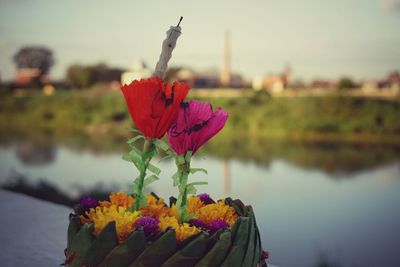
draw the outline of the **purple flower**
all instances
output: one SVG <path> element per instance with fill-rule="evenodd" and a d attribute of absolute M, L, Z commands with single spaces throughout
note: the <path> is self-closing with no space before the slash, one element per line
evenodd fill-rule
<path fill-rule="evenodd" d="M 80 206 L 86 211 L 96 207 L 99 205 L 99 202 L 95 199 L 91 197 L 87 196 L 88 197 L 83 197 L 80 201 Z"/>
<path fill-rule="evenodd" d="M 207 228 L 207 224 L 202 221 L 203 220 L 197 219 L 191 219 L 190 221 L 189 219 L 189 224 L 192 226 L 194 226 L 201 229 L 205 229 Z"/>
<path fill-rule="evenodd" d="M 218 219 L 213 221 L 208 224 L 208 228 L 211 234 L 214 233 L 220 229 L 225 229 L 229 228 L 229 225 L 223 220 Z"/>
<path fill-rule="evenodd" d="M 215 203 L 213 199 L 208 195 L 210 194 L 202 193 L 204 194 L 200 194 L 196 196 L 199 197 L 202 202 L 206 205 Z"/>
<path fill-rule="evenodd" d="M 135 228 L 143 228 L 144 233 L 147 238 L 151 238 L 155 236 L 157 233 L 159 229 L 158 225 L 159 223 L 160 222 L 156 219 L 152 217 L 145 216 L 136 220 L 135 224 Z"/>
<path fill-rule="evenodd" d="M 212 104 L 193 100 L 191 100 L 187 103 L 182 103 L 180 107 L 177 119 L 172 125 L 168 131 L 169 142 L 174 150 L 180 155 L 184 155 L 188 151 L 192 151 L 192 155 L 205 143 L 223 128 L 228 117 L 228 113 L 219 108 L 213 113 Z"/>
<path fill-rule="evenodd" d="M 264 259 L 268 259 L 269 257 L 269 252 L 267 250 L 263 250 L 262 253 L 262 258 Z"/>

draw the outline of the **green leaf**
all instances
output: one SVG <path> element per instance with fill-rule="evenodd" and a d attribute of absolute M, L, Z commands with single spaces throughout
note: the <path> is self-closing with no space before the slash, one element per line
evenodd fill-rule
<path fill-rule="evenodd" d="M 126 267 L 140 255 L 144 251 L 146 243 L 146 238 L 144 234 L 143 230 L 136 230 L 129 235 L 122 243 L 114 248 L 107 256 L 104 260 L 98 267 Z"/>
<path fill-rule="evenodd" d="M 225 199 L 225 203 L 230 206 L 234 208 L 236 212 L 239 216 L 246 216 L 245 211 L 245 207 L 241 200 L 238 199 L 234 200 L 233 200 L 229 197 Z"/>
<path fill-rule="evenodd" d="M 67 247 L 67 248 L 69 252 L 72 241 L 75 236 L 79 231 L 81 227 L 80 219 L 79 216 L 75 215 L 71 213 L 69 216 L 68 236 Z"/>
<path fill-rule="evenodd" d="M 230 231 L 227 230 L 222 232 L 219 236 L 217 241 L 210 251 L 194 266 L 196 267 L 219 267 L 224 260 L 230 248 L 231 242 L 231 235 Z"/>
<path fill-rule="evenodd" d="M 139 169 L 143 168 L 144 163 L 143 162 L 141 154 L 135 149 L 133 149 L 128 153 L 123 155 L 123 159 L 130 162 L 134 163 L 135 166 Z"/>
<path fill-rule="evenodd" d="M 144 250 L 142 254 L 133 262 L 128 267 L 157 267 L 161 266 L 163 262 L 169 258 L 170 256 L 174 254 L 177 248 L 177 242 L 175 232 L 173 229 L 169 229 L 149 246 L 148 248 Z"/>
<path fill-rule="evenodd" d="M 251 206 L 246 206 L 247 214 L 248 212 L 249 222 L 249 235 L 246 250 L 242 264 L 242 266 L 256 266 L 258 262 L 254 259 L 255 253 L 255 248 L 257 240 L 256 241 L 256 236 L 255 219 L 253 210 Z"/>
<path fill-rule="evenodd" d="M 207 251 L 209 242 L 209 238 L 207 234 L 201 233 L 197 237 L 187 244 L 166 261 L 164 263 L 161 267 L 192 266 L 199 260 L 200 260 Z"/>
<path fill-rule="evenodd" d="M 197 182 L 193 182 L 186 185 L 206 185 L 209 183 L 205 181 L 199 181 Z"/>
<path fill-rule="evenodd" d="M 190 162 L 191 160 L 192 155 L 192 151 L 187 151 L 185 154 L 184 158 L 186 162 Z"/>
<path fill-rule="evenodd" d="M 127 143 L 129 144 L 133 144 L 134 143 L 138 140 L 141 139 L 145 139 L 143 135 L 138 135 L 132 138 L 128 139 Z"/>
<path fill-rule="evenodd" d="M 133 193 L 135 196 L 136 197 L 138 195 L 140 195 L 141 191 L 139 187 L 139 177 L 138 177 L 134 180 L 133 185 Z"/>
<path fill-rule="evenodd" d="M 177 165 L 180 165 L 185 164 L 185 158 L 183 156 L 179 155 L 176 157 Z"/>
<path fill-rule="evenodd" d="M 92 243 L 93 239 L 93 234 L 92 236 L 93 228 L 94 228 L 93 224 L 84 224 L 81 229 L 75 236 L 72 241 L 71 246 L 69 252 L 68 250 L 67 258 L 73 254 L 75 252 L 75 256 L 72 261 L 68 266 L 71 267 L 81 267 L 83 264 L 83 260 L 85 255 L 87 251 L 90 247 Z"/>
<path fill-rule="evenodd" d="M 206 185 L 209 183 L 207 182 L 206 182 L 202 181 L 204 182 L 198 181 L 200 182 L 193 182 L 186 185 L 186 188 L 187 194 L 196 194 L 197 190 L 195 187 L 195 185 Z"/>
<path fill-rule="evenodd" d="M 173 181 L 173 185 L 174 187 L 179 185 L 180 183 L 180 178 L 182 174 L 181 171 L 178 170 L 172 177 Z"/>
<path fill-rule="evenodd" d="M 153 173 L 157 175 L 159 175 L 161 172 L 161 170 L 157 167 L 154 165 L 150 163 L 149 162 L 147 169 Z"/>
<path fill-rule="evenodd" d="M 151 175 L 152 176 L 148 176 L 146 179 L 145 177 L 144 184 L 144 188 L 146 187 L 150 184 L 158 180 L 160 180 L 158 179 L 160 178 L 155 175 Z"/>
<path fill-rule="evenodd" d="M 169 158 L 172 158 L 174 155 L 171 153 L 167 153 L 167 156 L 164 157 L 159 160 L 158 162 L 161 162 Z"/>
<path fill-rule="evenodd" d="M 164 151 L 168 151 L 170 148 L 168 144 L 162 140 L 160 139 L 153 139 L 152 142 L 156 147 Z"/>
<path fill-rule="evenodd" d="M 202 168 L 190 168 L 190 173 L 193 174 L 197 172 L 202 172 L 206 174 L 208 174 L 207 170 L 206 170 Z"/>
<path fill-rule="evenodd" d="M 254 214 L 253 213 L 254 219 L 255 228 L 256 234 L 256 245 L 254 254 L 255 260 L 255 262 L 261 264 L 259 265 L 264 266 L 263 263 L 265 264 L 265 260 L 262 257 L 262 251 L 261 237 L 259 231 Z"/>
<path fill-rule="evenodd" d="M 187 185 L 186 188 L 186 194 L 195 194 L 197 193 L 197 189 L 193 186 L 195 185 Z"/>
<path fill-rule="evenodd" d="M 147 200 L 144 194 L 140 194 L 140 196 L 139 198 L 137 194 L 136 196 L 136 200 L 134 201 L 139 201 L 140 205 L 139 203 L 139 207 L 142 207 L 146 205 L 147 204 Z"/>
<path fill-rule="evenodd" d="M 99 234 L 91 245 L 87 252 L 83 262 L 89 266 L 96 266 L 100 264 L 112 250 L 116 246 L 118 245 L 118 239 L 114 221 L 109 223 Z"/>
<path fill-rule="evenodd" d="M 241 222 L 237 231 L 237 233 L 232 243 L 232 246 L 229 252 L 229 253 L 221 267 L 241 267 L 244 257 L 247 246 L 249 235 L 249 227 L 250 221 L 248 217 L 241 217 L 237 220 Z"/>
<path fill-rule="evenodd" d="M 157 151 L 155 147 L 153 145 L 148 151 L 142 154 L 142 158 L 143 160 L 150 159 L 157 155 Z"/>

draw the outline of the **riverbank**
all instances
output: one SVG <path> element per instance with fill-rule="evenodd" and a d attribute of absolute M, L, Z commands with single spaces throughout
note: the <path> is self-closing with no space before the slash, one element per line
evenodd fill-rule
<path fill-rule="evenodd" d="M 275 138 L 282 138 L 296 140 L 337 141 L 377 143 L 400 143 L 400 102 L 356 97 L 346 97 L 337 95 L 313 97 L 297 97 L 273 98 L 265 93 L 262 92 L 239 98 L 212 98 L 208 99 L 197 97 L 198 99 L 211 101 L 215 106 L 219 106 L 229 111 L 230 115 L 229 122 L 222 133 L 223 138 L 234 139 L 241 138 L 252 139 Z M 58 92 L 51 96 L 46 96 L 39 93 L 18 97 L 10 95 L 1 95 L 1 102 L 0 131 L 4 134 L 15 132 L 47 131 L 65 134 L 78 132 L 93 135 L 111 134 L 115 136 L 126 137 L 127 133 L 126 128 L 132 124 L 124 103 L 124 99 L 119 91 L 97 90 L 86 90 L 84 91 L 68 91 Z"/>

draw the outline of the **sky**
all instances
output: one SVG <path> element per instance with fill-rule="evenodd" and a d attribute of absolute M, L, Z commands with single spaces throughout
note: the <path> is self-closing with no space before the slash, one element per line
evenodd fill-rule
<path fill-rule="evenodd" d="M 56 62 L 50 73 L 51 77 L 58 79 L 64 77 L 66 68 L 73 63 L 92 64 L 104 62 L 111 66 L 128 68 L 138 60 L 143 60 L 153 69 L 161 51 L 161 45 L 166 36 L 165 32 L 183 16 L 181 34 L 169 65 L 193 67 L 197 70 L 220 69 L 223 61 L 223 38 L 225 30 L 230 32 L 231 60 L 233 71 L 242 74 L 249 79 L 267 74 L 281 72 L 286 63 L 291 65 L 294 77 L 309 80 L 317 78 L 324 79 L 335 79 L 346 76 L 356 79 L 382 79 L 389 71 L 400 70 L 400 0 L 252 0 L 246 1 L 230 0 L 226 1 L 220 0 L 185 1 L 173 0 L 164 1 L 108 0 L 66 1 L 42 0 L 0 0 L 0 75 L 2 80 L 9 80 L 15 77 L 16 69 L 11 57 L 22 47 L 28 45 L 43 45 L 53 50 Z"/>

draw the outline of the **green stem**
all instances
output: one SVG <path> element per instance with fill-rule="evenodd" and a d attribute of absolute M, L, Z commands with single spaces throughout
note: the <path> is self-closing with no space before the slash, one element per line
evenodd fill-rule
<path fill-rule="evenodd" d="M 190 173 L 190 161 L 185 161 L 185 163 L 180 165 L 178 167 L 181 173 L 180 179 L 179 190 L 179 195 L 177 201 L 177 207 L 180 212 L 181 217 L 181 221 L 182 223 L 186 222 L 187 212 L 187 189 L 188 177 Z"/>
<path fill-rule="evenodd" d="M 144 163 L 142 168 L 139 169 L 140 173 L 138 179 L 137 177 L 138 183 L 138 190 L 135 194 L 135 198 L 134 211 L 136 211 L 140 209 L 144 203 L 143 199 L 144 199 L 143 193 L 144 181 L 145 178 L 147 173 L 147 169 L 152 157 L 150 157 L 146 156 L 146 152 L 149 152 L 152 148 L 152 140 L 146 138 L 143 146 L 143 150 L 142 159 Z"/>

